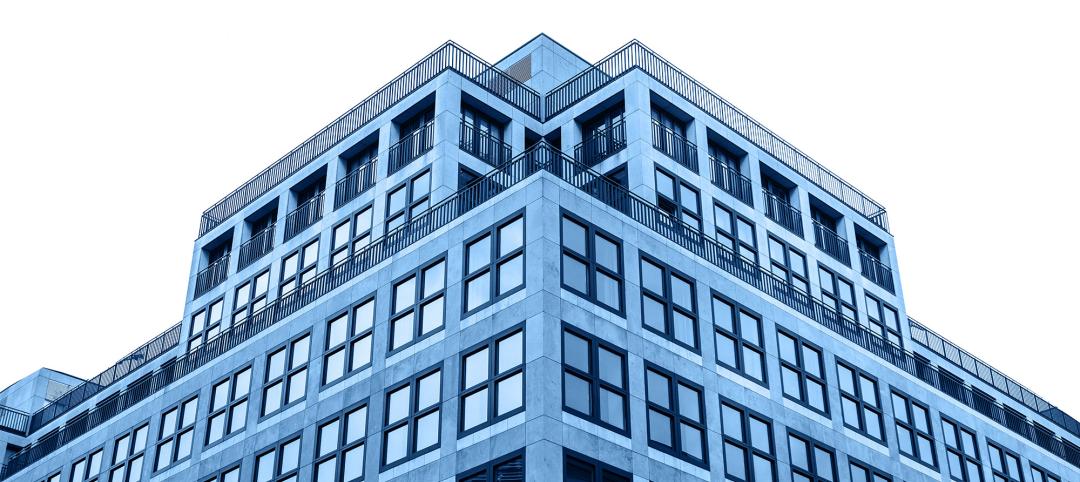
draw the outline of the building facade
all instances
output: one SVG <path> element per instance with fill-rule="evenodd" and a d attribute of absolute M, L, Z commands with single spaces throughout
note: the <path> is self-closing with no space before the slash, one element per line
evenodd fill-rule
<path fill-rule="evenodd" d="M 184 319 L 92 379 L 84 381 L 46 370 L 0 392 L 0 446 L 6 448 L 0 478 L 33 482 L 185 480 L 230 482 L 391 480 L 466 481 L 1006 481 L 1080 481 L 1080 423 L 1046 401 L 908 317 L 884 208 L 635 40 L 593 65 L 542 34 L 493 65 L 448 42 L 206 211 L 195 241 Z"/>

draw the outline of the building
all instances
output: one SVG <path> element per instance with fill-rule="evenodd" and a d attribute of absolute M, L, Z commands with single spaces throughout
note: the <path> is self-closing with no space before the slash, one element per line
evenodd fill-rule
<path fill-rule="evenodd" d="M 541 34 L 492 66 L 452 42 L 445 44 L 206 211 L 195 243 L 184 319 L 88 382 L 44 370 L 0 393 L 0 444 L 7 448 L 2 479 L 34 482 L 184 480 L 198 481 L 461 480 L 1013 481 L 1080 481 L 1080 424 L 1062 411 L 907 316 L 894 248 L 884 208 L 635 40 L 593 65 Z"/>

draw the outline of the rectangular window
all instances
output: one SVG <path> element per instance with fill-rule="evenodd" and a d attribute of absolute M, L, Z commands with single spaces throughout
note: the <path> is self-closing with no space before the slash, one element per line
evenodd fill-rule
<path fill-rule="evenodd" d="M 144 424 L 118 437 L 114 442 L 112 463 L 110 466 L 108 482 L 141 482 L 145 457 L 144 457 L 149 428 L 149 424 Z"/>
<path fill-rule="evenodd" d="M 646 361 L 646 391 L 647 423 L 650 446 L 707 469 L 707 436 L 703 402 L 703 387 Z"/>
<path fill-rule="evenodd" d="M 1023 482 L 1020 459 L 1019 455 L 993 442 L 988 441 L 988 453 L 993 477 L 995 482 Z"/>
<path fill-rule="evenodd" d="M 788 446 L 793 480 L 811 482 L 835 482 L 839 480 L 836 473 L 835 453 L 833 449 L 818 442 L 806 436 L 794 432 L 789 429 L 788 434 Z"/>
<path fill-rule="evenodd" d="M 335 266 L 361 251 L 368 246 L 371 240 L 372 230 L 373 206 L 369 204 L 335 226 L 332 232 L 331 257 L 331 266 Z"/>
<path fill-rule="evenodd" d="M 324 386 L 342 379 L 371 365 L 375 306 L 375 296 L 371 295 L 352 308 L 335 316 L 327 322 L 326 346 L 323 365 L 324 369 L 322 380 Z"/>
<path fill-rule="evenodd" d="M 425 170 L 394 188 L 387 195 L 386 208 L 385 234 L 405 224 L 422 212 L 428 209 L 430 202 L 431 179 L 430 170 Z"/>
<path fill-rule="evenodd" d="M 303 399 L 306 392 L 307 372 L 310 350 L 310 334 L 304 334 L 273 351 L 267 356 L 265 381 L 263 391 L 262 416 L 267 416 Z"/>
<path fill-rule="evenodd" d="M 191 454 L 194 436 L 194 428 L 198 403 L 198 398 L 195 396 L 165 411 L 161 417 L 159 428 L 159 441 L 156 447 L 156 455 L 155 472 L 166 468 L 180 461 L 187 459 Z"/>
<path fill-rule="evenodd" d="M 776 482 L 776 455 L 772 432 L 772 425 L 770 420 L 728 400 L 721 399 L 722 436 L 724 445 L 725 474 L 729 479 L 741 482 Z"/>
<path fill-rule="evenodd" d="M 826 382 L 822 349 L 784 330 L 778 330 L 778 345 L 783 393 L 787 397 L 824 415 L 828 416 L 829 412 L 826 394 Z"/>
<path fill-rule="evenodd" d="M 390 329 L 389 352 L 395 352 L 443 328 L 444 319 L 446 263 L 444 253 L 435 260 L 400 278 L 393 285 Z"/>
<path fill-rule="evenodd" d="M 261 310 L 267 303 L 267 297 L 270 274 L 269 269 L 267 269 L 241 284 L 234 290 L 234 298 L 232 322 L 232 326 L 236 326 L 245 322 L 255 313 Z"/>
<path fill-rule="evenodd" d="M 757 250 L 754 224 L 749 220 L 737 214 L 732 210 L 717 202 L 714 205 L 714 218 L 716 226 L 716 239 L 722 245 L 730 249 L 752 265 L 757 265 Z"/>
<path fill-rule="evenodd" d="M 524 330 L 522 326 L 518 326 L 500 335 L 471 348 L 462 356 L 459 434 L 462 436 L 518 413 L 524 410 Z"/>
<path fill-rule="evenodd" d="M 96 476 L 100 474 L 102 465 L 102 458 L 103 450 L 98 449 L 86 456 L 77 460 L 72 466 L 70 477 L 70 482 L 80 482 L 87 481 L 92 479 L 96 481 Z"/>
<path fill-rule="evenodd" d="M 892 477 L 888 474 L 869 465 L 854 459 L 849 456 L 849 469 L 851 477 L 851 482 L 893 482 Z"/>
<path fill-rule="evenodd" d="M 854 287 L 852 283 L 819 263 L 819 279 L 821 290 L 821 300 L 826 306 L 835 310 L 844 317 L 854 321 L 858 320 L 854 291 Z"/>
<path fill-rule="evenodd" d="M 1061 478 L 1044 469 L 1041 468 L 1033 464 L 1029 464 L 1031 465 L 1032 482 L 1061 482 Z"/>
<path fill-rule="evenodd" d="M 563 448 L 564 456 L 563 482 L 632 482 L 633 477 L 630 473 L 576 453 Z"/>
<path fill-rule="evenodd" d="M 863 325 L 868 327 L 870 331 L 902 348 L 903 345 L 898 313 L 896 309 L 881 301 L 867 292 L 865 295 L 865 303 L 867 314 L 867 322 Z"/>
<path fill-rule="evenodd" d="M 718 363 L 745 376 L 758 383 L 766 386 L 765 353 L 763 344 L 761 317 L 716 292 L 712 293 L 712 309 L 715 332 L 716 351 Z"/>
<path fill-rule="evenodd" d="M 981 464 L 976 442 L 975 433 L 970 429 L 942 416 L 942 436 L 945 443 L 948 473 L 951 479 L 960 482 L 982 482 Z"/>
<path fill-rule="evenodd" d="M 651 257 L 641 256 L 642 322 L 644 327 L 695 352 L 699 351 L 696 309 L 696 287 L 692 278 Z"/>
<path fill-rule="evenodd" d="M 598 338 L 591 336 L 564 323 L 563 328 L 563 410 L 624 435 L 629 435 L 627 353 L 623 350 Z"/>
<path fill-rule="evenodd" d="M 283 258 L 281 272 L 280 293 L 279 297 L 283 297 L 312 279 L 316 276 L 319 246 L 319 240 L 317 238 L 305 244 L 303 248 L 292 252 Z"/>
<path fill-rule="evenodd" d="M 899 392 L 893 391 L 891 396 L 900 453 L 928 466 L 936 468 L 936 455 L 930 420 L 929 407 Z"/>
<path fill-rule="evenodd" d="M 464 472 L 457 477 L 457 482 L 525 482 L 525 455 L 524 450 L 519 450 Z"/>
<path fill-rule="evenodd" d="M 210 303 L 207 307 L 196 312 L 191 318 L 189 334 L 188 350 L 193 351 L 218 335 L 222 328 L 222 314 L 224 303 L 224 299 L 217 299 Z"/>
<path fill-rule="evenodd" d="M 55 472 L 57 473 L 51 475 L 46 478 L 43 482 L 61 482 L 61 473 L 59 472 Z"/>
<path fill-rule="evenodd" d="M 252 368 L 248 366 L 214 384 L 211 389 L 210 410 L 207 420 L 207 432 L 206 445 L 212 444 L 232 434 L 244 429 L 246 424 Z"/>
<path fill-rule="evenodd" d="M 581 219 L 564 212 L 561 219 L 562 287 L 621 315 L 624 309 L 623 298 L 623 279 L 621 242 L 618 238 L 599 229 Z"/>
<path fill-rule="evenodd" d="M 464 271 L 464 312 L 468 314 L 485 307 L 523 287 L 525 282 L 524 241 L 524 215 L 518 214 L 474 236 L 465 242 Z"/>
<path fill-rule="evenodd" d="M 655 172 L 655 181 L 657 201 L 657 207 L 670 215 L 676 220 L 687 224 L 701 231 L 702 225 L 701 205 L 699 191 L 690 184 L 671 173 L 657 166 Z"/>
<path fill-rule="evenodd" d="M 237 463 L 232 466 L 221 470 L 214 474 L 203 477 L 202 482 L 240 482 L 240 464 Z"/>
<path fill-rule="evenodd" d="M 770 267 L 771 273 L 803 293 L 809 293 L 809 285 L 807 277 L 807 268 L 805 254 L 793 248 L 779 238 L 769 235 L 769 245 Z"/>
<path fill-rule="evenodd" d="M 441 386 L 441 366 L 437 366 L 399 383 L 386 390 L 385 414 L 383 433 L 383 470 L 435 449 L 439 446 L 440 436 L 440 420 L 442 393 Z"/>
<path fill-rule="evenodd" d="M 301 439 L 298 434 L 296 437 L 280 443 L 257 453 L 255 460 L 254 482 L 295 482 L 299 476 L 299 470 Z"/>
<path fill-rule="evenodd" d="M 364 475 L 368 406 L 366 400 L 319 423 L 317 430 L 317 438 L 314 461 L 314 482 L 350 482 L 362 479 Z"/>
<path fill-rule="evenodd" d="M 884 444 L 885 440 L 883 429 L 883 415 L 882 406 L 879 396 L 878 383 L 876 378 L 851 364 L 837 360 L 837 375 L 840 392 L 842 415 L 844 425 Z"/>

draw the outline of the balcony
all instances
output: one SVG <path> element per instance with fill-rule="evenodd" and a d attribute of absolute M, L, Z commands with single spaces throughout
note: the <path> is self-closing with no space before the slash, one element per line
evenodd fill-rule
<path fill-rule="evenodd" d="M 861 271 L 862 275 L 867 279 L 887 290 L 891 293 L 894 293 L 894 283 L 891 268 L 884 264 L 876 256 L 859 249 Z"/>
<path fill-rule="evenodd" d="M 654 119 L 652 120 L 652 137 L 653 147 L 663 153 L 688 169 L 696 173 L 698 172 L 698 167 L 697 146 L 689 141 L 684 137 Z"/>
<path fill-rule="evenodd" d="M 21 411 L 8 407 L 0 405 L 0 430 L 5 431 L 21 436 L 27 435 L 30 421 L 30 415 Z"/>
<path fill-rule="evenodd" d="M 434 121 L 428 121 L 424 126 L 417 130 L 408 133 L 389 149 L 389 167 L 388 176 L 404 168 L 407 164 L 421 156 L 432 149 L 434 137 Z"/>
<path fill-rule="evenodd" d="M 831 229 L 820 223 L 815 220 L 813 224 L 815 235 L 815 246 L 820 250 L 847 266 L 850 266 L 850 255 L 848 241 Z"/>
<path fill-rule="evenodd" d="M 286 242 L 307 228 L 314 224 L 322 218 L 324 192 L 320 191 L 312 198 L 302 203 L 285 217 L 285 233 L 284 238 Z"/>
<path fill-rule="evenodd" d="M 726 164 L 721 162 L 714 157 L 710 156 L 711 169 L 712 175 L 712 183 L 748 206 L 753 207 L 752 183 L 750 179 L 744 176 Z"/>
<path fill-rule="evenodd" d="M 226 252 L 224 255 L 215 260 L 210 262 L 206 267 L 197 273 L 195 286 L 194 299 L 202 295 L 221 284 L 228 276 L 229 261 L 230 253 Z"/>
<path fill-rule="evenodd" d="M 801 212 L 786 201 L 766 190 L 762 190 L 764 201 L 764 212 L 767 217 L 798 236 L 803 237 L 804 233 L 802 222 Z"/>
<path fill-rule="evenodd" d="M 346 174 L 346 176 L 337 182 L 335 190 L 335 200 L 334 209 L 337 209 L 351 201 L 367 190 L 374 186 L 377 176 L 377 158 L 373 158 L 368 162 L 364 163 Z"/>
<path fill-rule="evenodd" d="M 250 238 L 239 247 L 238 271 L 245 268 L 272 251 L 274 244 L 275 223 L 271 223 L 270 225 L 263 229 L 252 234 Z"/>
<path fill-rule="evenodd" d="M 620 117 L 607 128 L 597 131 L 575 146 L 574 155 L 576 160 L 590 167 L 594 166 L 624 149 L 627 145 L 624 119 Z"/>
<path fill-rule="evenodd" d="M 470 123 L 462 120 L 459 133 L 459 148 L 491 166 L 496 167 L 511 159 L 512 155 L 511 146 L 488 132 L 478 129 Z"/>

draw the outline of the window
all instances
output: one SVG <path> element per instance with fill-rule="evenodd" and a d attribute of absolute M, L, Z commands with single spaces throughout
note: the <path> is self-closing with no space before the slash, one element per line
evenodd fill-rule
<path fill-rule="evenodd" d="M 697 170 L 696 146 L 686 141 L 686 123 L 664 110 L 653 104 L 651 111 L 652 123 L 652 141 L 655 148 L 692 171 Z"/>
<path fill-rule="evenodd" d="M 722 245 L 730 249 L 752 265 L 757 265 L 757 252 L 755 230 L 752 222 L 719 203 L 714 203 L 714 218 L 716 226 L 716 239 Z"/>
<path fill-rule="evenodd" d="M 256 455 L 255 462 L 254 482 L 296 482 L 299 477 L 298 472 L 300 457 L 301 440 L 299 434 L 296 437 L 263 450 Z"/>
<path fill-rule="evenodd" d="M 458 475 L 457 482 L 525 482 L 525 455 L 524 450 L 519 450 Z"/>
<path fill-rule="evenodd" d="M 524 243 L 524 216 L 518 213 L 511 218 L 467 240 L 465 244 L 464 269 L 464 313 L 470 313 L 489 305 L 497 300 L 522 288 L 525 282 Z"/>
<path fill-rule="evenodd" d="M 849 281 L 830 270 L 819 263 L 819 279 L 821 290 L 821 300 L 826 306 L 835 310 L 844 317 L 851 320 L 858 320 L 853 284 Z"/>
<path fill-rule="evenodd" d="M 851 364 L 837 360 L 837 375 L 840 392 L 841 408 L 844 425 L 884 444 L 885 440 L 883 429 L 883 415 L 882 406 L 879 396 L 877 379 Z"/>
<path fill-rule="evenodd" d="M 261 310 L 267 303 L 268 286 L 270 277 L 269 270 L 267 269 L 237 287 L 234 293 L 233 315 L 232 320 L 232 326 L 236 326 L 246 321 L 255 313 Z"/>
<path fill-rule="evenodd" d="M 903 346 L 897 310 L 879 300 L 868 293 L 864 295 L 867 314 L 868 328 L 874 333 L 901 347 Z"/>
<path fill-rule="evenodd" d="M 839 480 L 836 474 L 835 453 L 831 448 L 800 434 L 795 433 L 789 429 L 788 434 L 788 446 L 793 480 L 811 482 L 834 482 Z"/>
<path fill-rule="evenodd" d="M 929 410 L 927 406 L 893 390 L 892 395 L 892 402 L 900 453 L 931 467 L 936 467 L 936 454 L 934 448 L 934 441 L 931 430 Z"/>
<path fill-rule="evenodd" d="M 563 329 L 563 410 L 574 414 L 624 435 L 629 435 L 627 353 L 617 347 L 564 324 Z"/>
<path fill-rule="evenodd" d="M 252 368 L 248 366 L 241 369 L 232 375 L 224 378 L 213 385 L 211 390 L 210 411 L 207 421 L 207 434 L 206 445 L 212 444 L 224 438 L 245 428 Z"/>
<path fill-rule="evenodd" d="M 368 408 L 367 401 L 363 402 L 329 418 L 324 420 L 318 425 L 314 467 L 314 482 L 349 482 L 362 479 L 364 475 Z"/>
<path fill-rule="evenodd" d="M 238 462 L 237 464 L 219 471 L 211 475 L 201 478 L 203 482 L 240 482 L 240 466 Z"/>
<path fill-rule="evenodd" d="M 59 472 L 55 472 L 57 473 L 51 475 L 46 478 L 43 482 L 60 482 L 61 480 L 61 473 Z"/>
<path fill-rule="evenodd" d="M 520 326 L 471 348 L 462 356 L 461 383 L 461 413 L 459 425 L 460 434 L 464 435 L 475 430 L 511 416 L 524 410 L 524 328 Z"/>
<path fill-rule="evenodd" d="M 1061 478 L 1031 463 L 1031 468 L 1032 482 L 1061 482 Z"/>
<path fill-rule="evenodd" d="M 217 299 L 209 304 L 207 307 L 195 313 L 192 317 L 190 326 L 188 347 L 189 351 L 193 351 L 206 342 L 215 337 L 219 334 L 221 330 L 222 312 L 224 304 L 224 299 Z"/>
<path fill-rule="evenodd" d="M 462 105 L 462 125 L 460 134 L 459 145 L 463 150 L 488 163 L 496 166 L 507 160 L 502 153 L 503 145 L 502 141 L 503 137 L 502 126 L 490 117 L 466 105 Z"/>
<path fill-rule="evenodd" d="M 444 321 L 444 309 L 446 265 L 445 254 L 437 259 L 398 279 L 393 285 L 389 348 L 391 352 L 398 350 L 441 329 Z"/>
<path fill-rule="evenodd" d="M 96 481 L 96 477 L 101 473 L 103 449 L 98 449 L 85 457 L 78 459 L 72 466 L 70 477 L 71 482 Z"/>
<path fill-rule="evenodd" d="M 631 474 L 622 470 L 570 451 L 564 448 L 564 461 L 563 482 L 631 482 L 633 478 Z"/>
<path fill-rule="evenodd" d="M 384 233 L 388 233 L 394 229 L 405 224 L 429 207 L 431 180 L 430 171 L 425 170 L 391 190 L 387 196 L 385 229 Z"/>
<path fill-rule="evenodd" d="M 331 266 L 335 266 L 364 249 L 371 242 L 373 211 L 373 206 L 369 204 L 364 207 L 341 223 L 334 227 L 332 234 Z"/>
<path fill-rule="evenodd" d="M 390 174 L 394 173 L 410 161 L 419 157 L 431 149 L 433 141 L 433 129 L 434 107 L 429 107 L 406 120 L 399 123 L 399 142 L 390 148 Z"/>
<path fill-rule="evenodd" d="M 712 310 L 718 363 L 743 375 L 763 385 L 766 384 L 765 358 L 760 317 L 718 293 L 712 292 Z"/>
<path fill-rule="evenodd" d="M 109 473 L 108 482 L 141 482 L 144 456 L 149 428 L 149 424 L 144 424 L 117 438 L 114 443 L 113 457 Z"/>
<path fill-rule="evenodd" d="M 698 331 L 697 326 L 695 284 L 690 277 L 677 271 L 653 258 L 641 256 L 642 320 L 644 327 L 694 351 L 698 351 Z"/>
<path fill-rule="evenodd" d="M 875 468 L 869 465 L 856 460 L 849 456 L 849 469 L 851 477 L 851 482 L 892 482 L 891 476 L 886 473 Z"/>
<path fill-rule="evenodd" d="M 375 296 L 371 295 L 350 309 L 337 315 L 327 322 L 326 348 L 324 352 L 324 371 L 322 382 L 324 386 L 342 379 L 348 375 L 370 366 L 372 358 L 373 329 L 375 308 Z"/>
<path fill-rule="evenodd" d="M 298 287 L 303 285 L 315 277 L 317 273 L 317 266 L 319 246 L 319 240 L 317 238 L 304 245 L 304 247 L 289 254 L 282 260 L 280 291 L 280 296 L 283 297 Z"/>
<path fill-rule="evenodd" d="M 564 212 L 561 219 L 562 261 L 562 287 L 590 300 L 618 314 L 623 314 L 623 279 L 621 241 L 617 238 L 576 217 Z"/>
<path fill-rule="evenodd" d="M 165 411 L 161 417 L 159 435 L 159 441 L 157 445 L 155 471 L 159 471 L 175 463 L 186 459 L 190 456 L 193 442 L 198 400 L 197 395 Z"/>
<path fill-rule="evenodd" d="M 624 110 L 621 103 L 599 114 L 582 124 L 581 129 L 582 142 L 575 149 L 575 159 L 592 167 L 626 147 L 626 136 L 623 115 Z"/>
<path fill-rule="evenodd" d="M 942 436 L 945 443 L 948 473 L 952 480 L 960 482 L 982 482 L 981 465 L 976 442 L 976 436 L 972 430 L 942 416 Z"/>
<path fill-rule="evenodd" d="M 700 231 L 702 227 L 701 205 L 699 192 L 690 184 L 661 168 L 656 167 L 655 174 L 657 201 L 657 206 L 675 219 L 690 225 Z"/>
<path fill-rule="evenodd" d="M 262 416 L 266 416 L 276 412 L 285 407 L 303 399 L 306 391 L 307 369 L 310 347 L 310 334 L 305 334 L 271 352 L 267 357 L 266 368 L 266 374 L 263 392 Z"/>
<path fill-rule="evenodd" d="M 778 345 L 783 393 L 787 397 L 820 413 L 828 416 L 828 407 L 826 395 L 826 383 L 822 350 L 818 347 L 803 340 L 792 334 L 782 330 L 778 330 Z"/>
<path fill-rule="evenodd" d="M 775 236 L 769 235 L 769 245 L 770 265 L 772 274 L 804 293 L 809 293 L 809 286 L 807 276 L 806 258 L 803 254 Z"/>
<path fill-rule="evenodd" d="M 703 388 L 689 381 L 646 361 L 646 399 L 649 445 L 700 466 L 707 467 L 707 440 L 703 401 Z"/>
<path fill-rule="evenodd" d="M 744 482 L 772 482 L 776 480 L 775 467 L 776 455 L 773 442 L 771 421 L 732 402 L 722 399 L 721 404 L 722 436 L 724 444 L 725 473 L 729 479 Z"/>
<path fill-rule="evenodd" d="M 1023 482 L 1020 458 L 1017 454 L 1012 452 L 993 442 L 988 441 L 988 451 L 994 482 Z"/>
<path fill-rule="evenodd" d="M 435 367 L 402 382 L 386 390 L 385 418 L 383 434 L 383 469 L 388 468 L 427 452 L 438 447 L 440 438 L 441 386 L 441 367 Z"/>

